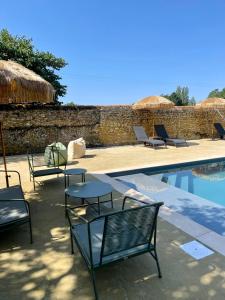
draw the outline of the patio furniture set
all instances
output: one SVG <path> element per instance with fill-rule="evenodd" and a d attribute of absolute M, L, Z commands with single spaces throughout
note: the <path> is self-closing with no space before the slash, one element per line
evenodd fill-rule
<path fill-rule="evenodd" d="M 115 209 L 113 203 L 113 190 L 111 185 L 100 181 L 86 181 L 85 175 L 86 169 L 61 169 L 57 167 L 49 168 L 34 171 L 35 161 L 30 155 L 28 159 L 30 174 L 30 178 L 33 182 L 35 189 L 35 178 L 41 176 L 64 174 L 65 194 L 65 213 L 69 223 L 70 228 L 71 248 L 71 253 L 74 254 L 74 243 L 75 243 L 86 264 L 92 279 L 94 290 L 95 298 L 98 299 L 98 294 L 96 286 L 95 271 L 103 266 L 146 253 L 150 253 L 153 258 L 155 259 L 159 278 L 161 274 L 156 248 L 157 217 L 159 209 L 163 202 L 150 204 L 130 197 L 124 196 L 121 209 Z M 7 175 L 13 173 L 17 174 L 20 184 L 0 189 L 0 231 L 4 231 L 28 222 L 30 234 L 30 242 L 33 243 L 30 208 L 29 203 L 24 199 L 24 195 L 21 184 L 20 174 L 15 171 L 8 171 Z M 70 176 L 80 176 L 81 182 L 74 184 L 70 184 Z M 136 203 L 133 208 L 128 207 L 128 202 Z M 77 212 L 81 209 L 85 211 L 84 216 Z"/>

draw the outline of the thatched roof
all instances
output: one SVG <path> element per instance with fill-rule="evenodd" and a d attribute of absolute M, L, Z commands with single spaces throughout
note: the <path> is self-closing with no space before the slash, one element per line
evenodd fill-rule
<path fill-rule="evenodd" d="M 46 103 L 53 102 L 55 92 L 53 86 L 48 82 L 38 75 L 32 71 L 17 63 L 13 61 L 8 61 L 0 60 L 0 104 L 17 103 L 30 103 L 37 102 Z"/>
<path fill-rule="evenodd" d="M 136 102 L 132 107 L 134 109 L 155 109 L 170 108 L 174 107 L 174 103 L 171 101 L 163 97 L 159 96 L 150 96 Z"/>
<path fill-rule="evenodd" d="M 213 98 L 208 98 L 202 101 L 195 106 L 198 108 L 211 108 L 211 107 L 215 108 L 219 108 L 224 107 L 225 109 L 225 99 L 221 98 L 211 97 Z"/>

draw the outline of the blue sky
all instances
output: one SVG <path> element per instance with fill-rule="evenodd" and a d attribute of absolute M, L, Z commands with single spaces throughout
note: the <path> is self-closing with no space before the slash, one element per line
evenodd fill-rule
<path fill-rule="evenodd" d="M 225 87 L 225 0 L 115 0 L 111 1 L 103 0 L 66 0 L 62 1 L 44 0 L 1 1 L 0 16 L 0 28 L 7 28 L 12 34 L 23 35 L 32 38 L 35 45 L 38 49 L 51 52 L 66 59 L 68 66 L 60 72 L 64 84 L 68 85 L 68 92 L 63 101 L 73 101 L 78 104 L 128 104 L 146 96 L 173 92 L 178 85 L 189 87 L 191 96 L 195 96 L 197 101 L 205 98 L 212 89 Z"/>

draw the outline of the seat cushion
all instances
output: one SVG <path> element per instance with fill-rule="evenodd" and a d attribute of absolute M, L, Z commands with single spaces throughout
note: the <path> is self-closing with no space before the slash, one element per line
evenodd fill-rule
<path fill-rule="evenodd" d="M 17 186 L 12 186 L 8 188 L 6 188 L 0 189 L 0 200 L 13 200 L 11 199 L 20 200 L 24 200 L 24 195 L 20 185 L 15 185 Z"/>
<path fill-rule="evenodd" d="M 163 140 L 151 139 L 150 138 L 144 142 L 154 145 L 164 145 L 165 143 Z"/>
<path fill-rule="evenodd" d="M 169 138 L 165 140 L 168 142 L 171 142 L 175 144 L 183 144 L 187 142 L 183 139 L 173 139 Z"/>
<path fill-rule="evenodd" d="M 49 169 L 45 169 L 41 170 L 33 171 L 33 176 L 36 177 L 44 176 L 53 175 L 59 174 L 63 173 L 63 170 L 59 168 L 53 168 Z"/>
<path fill-rule="evenodd" d="M 100 259 L 102 243 L 103 234 L 104 226 L 104 218 L 95 221 L 91 223 L 91 240 L 92 248 L 93 266 L 97 268 L 100 264 Z M 89 265 L 91 265 L 90 252 L 88 236 L 88 224 L 79 224 L 73 226 L 72 231 L 73 236 L 74 235 L 75 239 L 79 245 Z M 142 253 L 148 250 L 150 244 L 145 244 L 125 250 L 103 257 L 102 262 L 103 265 L 135 254 Z"/>
<path fill-rule="evenodd" d="M 29 216 L 27 210 L 25 201 L 19 201 L 21 200 L 16 201 L 10 200 L 6 201 L 0 200 L 0 224 L 1 226 L 6 225 L 9 223 L 21 220 Z"/>

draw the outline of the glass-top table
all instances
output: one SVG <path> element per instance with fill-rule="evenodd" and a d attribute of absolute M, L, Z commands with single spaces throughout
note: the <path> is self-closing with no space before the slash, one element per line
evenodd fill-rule
<path fill-rule="evenodd" d="M 83 205 L 85 201 L 89 204 L 90 199 L 93 198 L 97 198 L 98 210 L 99 215 L 100 213 L 100 203 L 108 202 L 111 201 L 111 205 L 113 209 L 112 190 L 113 190 L 111 185 L 110 184 L 99 181 L 90 181 L 86 182 L 83 182 L 72 185 L 65 189 L 65 213 L 68 205 L 68 197 L 76 198 L 81 199 Z M 100 201 L 100 198 L 108 195 L 110 196 L 110 200 L 108 200 Z"/>

